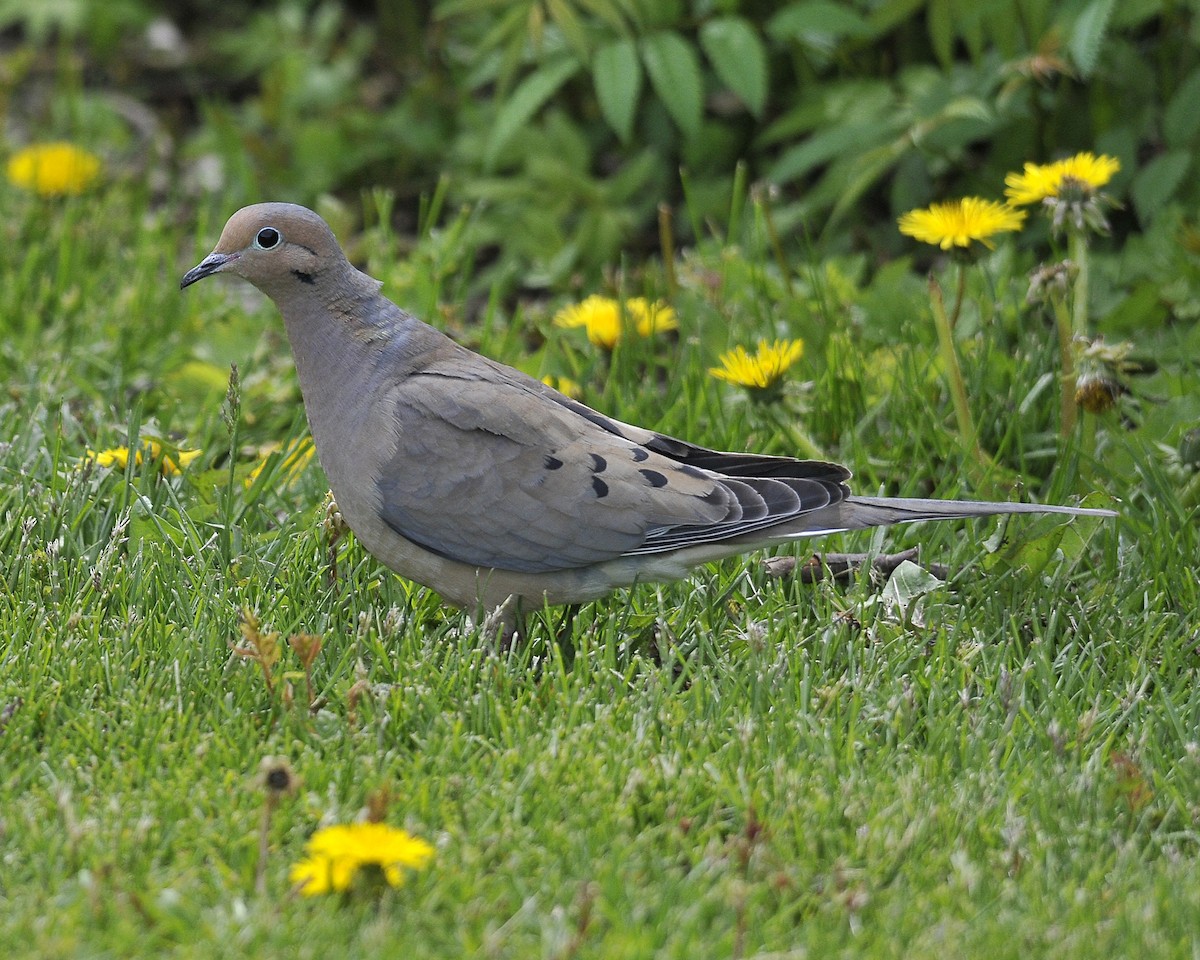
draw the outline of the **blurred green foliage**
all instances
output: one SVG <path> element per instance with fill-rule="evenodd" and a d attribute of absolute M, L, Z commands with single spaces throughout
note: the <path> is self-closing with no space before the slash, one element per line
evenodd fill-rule
<path fill-rule="evenodd" d="M 1067 0 L 888 0 L 765 2 L 726 0 L 378 0 L 373 4 L 301 0 L 221 5 L 219 13 L 193 1 L 31 4 L 0 0 L 0 26 L 8 36 L 2 83 L 9 130 L 94 126 L 105 112 L 128 124 L 131 108 L 96 93 L 114 90 L 150 108 L 171 134 L 165 160 L 190 172 L 193 189 L 221 193 L 222 208 L 271 195 L 311 203 L 321 194 L 382 186 L 397 195 L 396 211 L 408 211 L 446 175 L 450 204 L 475 206 L 472 228 L 491 253 L 486 278 L 537 287 L 596 272 L 622 254 L 657 248 L 656 209 L 664 201 L 674 206 L 681 241 L 692 242 L 731 209 L 737 164 L 745 164 L 750 181 L 774 184 L 777 224 L 788 237 L 802 231 L 832 250 L 864 249 L 888 257 L 901 249 L 893 218 L 910 207 L 968 191 L 998 196 L 1004 172 L 1082 148 L 1108 152 L 1123 162 L 1115 192 L 1129 201 L 1116 232 L 1147 226 L 1169 209 L 1194 209 L 1200 197 L 1194 157 L 1200 144 L 1198 0 Z M 21 94 L 39 81 L 76 96 L 75 110 L 52 106 L 58 98 Z"/>

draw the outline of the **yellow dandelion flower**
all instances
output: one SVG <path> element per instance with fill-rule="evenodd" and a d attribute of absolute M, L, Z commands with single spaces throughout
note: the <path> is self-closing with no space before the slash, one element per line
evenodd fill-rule
<path fill-rule="evenodd" d="M 100 467 L 114 467 L 123 470 L 127 467 L 130 454 L 129 447 L 118 447 L 95 452 L 89 448 L 86 452 L 86 459 L 93 461 Z M 140 465 L 142 458 L 139 451 L 136 456 L 136 462 Z"/>
<path fill-rule="evenodd" d="M 405 868 L 422 869 L 434 856 L 434 849 L 431 845 L 401 829 L 378 823 L 354 823 L 328 827 L 317 830 L 307 843 L 308 858 L 292 866 L 289 876 L 291 881 L 299 885 L 302 893 L 307 896 L 349 890 L 360 870 L 376 868 L 390 886 L 397 887 L 403 883 Z"/>
<path fill-rule="evenodd" d="M 1061 196 L 1064 190 L 1069 189 L 1090 195 L 1110 181 L 1112 177 L 1121 167 L 1118 159 L 1105 155 L 1097 156 L 1090 152 L 1084 152 L 1046 165 L 1025 163 L 1022 173 L 1010 173 L 1005 177 L 1006 195 L 1010 203 L 1017 206 L 1038 203 L 1048 198 Z"/>
<path fill-rule="evenodd" d="M 645 298 L 638 297 L 628 300 L 625 305 L 628 315 L 634 319 L 638 334 L 644 338 L 655 334 L 679 329 L 675 310 L 661 301 L 651 303 Z"/>
<path fill-rule="evenodd" d="M 148 439 L 142 442 L 142 446 L 133 452 L 127 447 L 118 447 L 100 451 L 86 450 L 86 459 L 93 461 L 99 466 L 126 470 L 132 454 L 136 466 L 140 466 L 146 459 L 158 462 L 163 475 L 176 475 L 202 454 L 201 450 L 189 450 L 169 449 L 157 440 Z"/>
<path fill-rule="evenodd" d="M 613 349 L 620 338 L 620 317 L 619 304 L 614 300 L 593 294 L 580 303 L 562 308 L 555 316 L 553 321 L 556 326 L 567 328 L 584 327 L 591 342 L 608 350 Z"/>
<path fill-rule="evenodd" d="M 271 444 L 263 451 L 264 455 L 247 476 L 244 483 L 247 488 L 253 486 L 265 469 L 272 455 L 280 454 L 280 466 L 277 476 L 283 487 L 289 487 L 296 483 L 313 458 L 315 450 L 310 436 L 300 440 L 283 450 L 280 444 Z"/>
<path fill-rule="evenodd" d="M 570 378 L 551 375 L 542 376 L 542 382 L 547 385 L 568 397 L 577 400 L 582 398 L 582 388 L 579 383 Z"/>
<path fill-rule="evenodd" d="M 623 320 L 633 321 L 630 326 L 643 337 L 679 328 L 674 310 L 661 302 L 651 303 L 644 298 L 632 298 L 624 304 L 624 318 L 622 314 L 622 306 L 617 300 L 593 294 L 580 303 L 563 308 L 554 317 L 554 325 L 566 328 L 584 327 L 589 340 L 597 346 L 611 351 L 621 339 L 626 325 Z"/>
<path fill-rule="evenodd" d="M 20 150 L 8 160 L 7 175 L 10 182 L 19 187 L 47 197 L 79 194 L 91 186 L 101 173 L 101 160 L 93 154 L 66 141 L 34 145 Z"/>
<path fill-rule="evenodd" d="M 714 377 L 754 391 L 769 391 L 778 384 L 786 371 L 803 353 L 803 340 L 777 340 L 772 343 L 760 341 L 753 356 L 741 345 L 720 355 L 721 366 L 710 368 L 709 372 Z"/>
<path fill-rule="evenodd" d="M 164 454 L 162 458 L 164 474 L 177 473 L 188 466 L 202 455 L 202 450 L 175 450 Z"/>
<path fill-rule="evenodd" d="M 1019 229 L 1025 217 L 1025 212 L 997 202 L 975 197 L 969 197 L 945 203 L 936 203 L 924 209 L 910 211 L 900 217 L 898 223 L 900 232 L 945 250 L 955 247 L 968 248 L 973 241 L 979 241 L 990 249 L 994 246 L 989 238 L 996 234 Z"/>

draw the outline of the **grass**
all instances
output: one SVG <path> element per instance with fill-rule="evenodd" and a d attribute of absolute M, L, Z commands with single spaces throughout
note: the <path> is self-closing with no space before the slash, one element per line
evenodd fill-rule
<path fill-rule="evenodd" d="M 279 470 L 247 489 L 259 445 L 303 435 L 298 393 L 274 309 L 231 284 L 178 293 L 176 278 L 212 245 L 224 213 L 195 218 L 117 190 L 58 205 L 6 198 L 4 248 L 22 252 L 1 290 L 7 394 L 1 406 L 0 733 L 5 766 L 0 786 L 0 939 L 14 956 L 804 957 L 1193 956 L 1200 941 L 1197 870 L 1200 774 L 1195 503 L 1185 470 L 1163 452 L 1195 412 L 1195 366 L 1169 360 L 1149 384 L 1139 430 L 1103 418 L 1092 457 L 1055 447 L 1054 336 L 1018 317 L 1019 269 L 1004 264 L 975 301 L 994 311 L 965 342 L 964 367 L 984 443 L 1006 469 L 996 481 L 1055 500 L 1100 491 L 1122 502 L 1119 522 L 928 525 L 798 547 L 894 549 L 920 542 L 924 561 L 948 564 L 954 577 L 902 611 L 868 578 L 849 586 L 770 577 L 754 557 L 704 569 L 682 584 L 640 587 L 584 609 L 558 641 L 553 613 L 530 640 L 500 652 L 428 591 L 401 582 L 324 524 L 322 474 L 314 464 L 292 484 Z M 789 422 L 855 469 L 859 490 L 968 495 L 920 280 L 892 270 L 885 286 L 864 287 L 850 261 L 813 262 L 789 295 L 762 248 L 733 256 L 714 247 L 679 266 L 681 337 L 623 347 L 610 363 L 532 304 L 511 318 L 490 303 L 481 324 L 441 301 L 427 249 L 415 250 L 390 293 L 487 353 L 534 371 L 573 375 L 605 411 L 719 447 L 787 451 Z M 388 819 L 437 845 L 434 864 L 382 898 L 300 898 L 288 890 L 287 871 L 318 824 L 348 821 L 385 796 Z M 803 336 L 808 349 L 781 407 L 750 404 L 705 373 L 726 345 L 779 335 Z M 322 706 L 310 713 L 298 661 L 286 650 L 274 679 L 292 687 L 293 703 L 269 694 L 259 665 L 237 654 L 240 609 L 257 610 L 266 629 L 324 635 L 312 678 Z M 182 476 L 163 478 L 152 463 L 110 471 L 82 465 L 86 450 L 113 447 L 141 434 L 206 451 Z M 256 775 L 265 756 L 287 756 L 304 783 L 272 813 L 266 862 L 257 857 L 264 796 Z M 1166 326 L 1140 345 L 1171 359 L 1195 355 L 1195 334 Z M 236 413 L 225 393 L 229 361 L 239 365 Z M 627 282 L 656 284 L 653 268 Z"/>

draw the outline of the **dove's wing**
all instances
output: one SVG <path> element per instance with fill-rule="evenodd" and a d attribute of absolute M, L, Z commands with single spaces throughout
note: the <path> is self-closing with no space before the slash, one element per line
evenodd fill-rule
<path fill-rule="evenodd" d="M 534 573 L 594 565 L 625 555 L 664 552 L 740 536 L 830 505 L 844 498 L 846 470 L 833 464 L 715 452 L 608 419 L 517 372 L 456 349 L 407 376 L 390 395 L 399 438 L 396 456 L 382 465 L 378 481 L 381 519 L 404 537 L 437 554 L 471 565 Z"/>

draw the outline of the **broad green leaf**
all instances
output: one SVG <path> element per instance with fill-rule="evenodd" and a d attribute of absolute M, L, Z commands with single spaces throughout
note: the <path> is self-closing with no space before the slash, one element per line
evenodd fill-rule
<path fill-rule="evenodd" d="M 808 133 L 824 124 L 828 115 L 826 104 L 820 100 L 813 100 L 801 104 L 783 115 L 768 126 L 764 132 L 757 138 L 756 145 L 760 147 L 767 147 L 778 143 L 790 141 L 801 135 Z"/>
<path fill-rule="evenodd" d="M 983 54 L 985 47 L 983 28 L 984 8 L 988 5 L 979 3 L 979 0 L 953 0 L 955 30 L 967 48 L 973 61 L 977 61 Z"/>
<path fill-rule="evenodd" d="M 610 197 L 620 202 L 627 202 L 644 193 L 647 187 L 653 183 L 656 171 L 660 169 L 661 163 L 659 155 L 654 150 L 646 149 L 633 156 L 618 170 L 607 179 L 606 185 Z"/>
<path fill-rule="evenodd" d="M 800 3 L 790 4 L 767 21 L 766 31 L 773 39 L 811 42 L 815 38 L 827 37 L 835 41 L 845 37 L 867 37 L 873 33 L 871 25 L 849 6 L 824 0 L 806 0 Z"/>
<path fill-rule="evenodd" d="M 1063 536 L 1059 544 L 1059 551 L 1067 562 L 1073 564 L 1083 558 L 1089 543 L 1095 533 L 1104 526 L 1113 522 L 1105 518 L 1087 517 L 1077 517 L 1063 527 Z M 1096 492 L 1089 495 L 1080 502 L 1079 507 L 1113 509 L 1119 505 L 1116 499 L 1103 493 Z"/>
<path fill-rule="evenodd" d="M 464 15 L 479 15 L 493 12 L 497 5 L 494 0 L 441 0 L 436 5 L 436 18 L 443 20 L 453 16 Z M 527 16 L 527 10 L 522 9 L 521 5 L 514 5 L 513 9 L 516 9 Z"/>
<path fill-rule="evenodd" d="M 891 30 L 913 17 L 920 9 L 926 5 L 926 0 L 886 0 L 871 11 L 869 21 L 872 33 L 878 36 Z"/>
<path fill-rule="evenodd" d="M 1090 539 L 1103 526 L 1112 522 L 1103 518 L 1046 515 L 1039 517 L 1006 518 L 999 523 L 996 532 L 985 541 L 989 554 L 983 561 L 984 568 L 990 571 L 1010 569 L 1026 571 L 1030 575 L 1038 576 L 1055 561 L 1073 564 L 1081 558 Z M 1085 498 L 1079 505 L 1091 508 L 1113 508 L 1116 504 L 1116 500 L 1098 492 Z"/>
<path fill-rule="evenodd" d="M 691 14 L 685 10 L 685 0 L 619 0 L 628 17 L 644 30 L 648 30 L 682 24 Z M 693 7 L 693 3 L 687 2 L 689 10 Z M 702 7 L 702 4 L 694 6 Z"/>
<path fill-rule="evenodd" d="M 577 4 L 588 13 L 604 21 L 615 31 L 624 31 L 630 28 L 632 22 L 633 27 L 637 25 L 636 11 L 621 9 L 626 5 L 618 0 L 582 0 Z"/>
<path fill-rule="evenodd" d="M 557 25 L 568 42 L 580 58 L 586 60 L 589 55 L 589 45 L 585 28 L 577 13 L 566 0 L 546 0 L 546 8 L 553 22 Z"/>
<path fill-rule="evenodd" d="M 572 57 L 551 62 L 541 67 L 522 81 L 499 110 L 488 140 L 484 158 L 485 166 L 492 168 L 500 152 L 517 133 L 565 82 L 580 69 L 580 63 Z"/>
<path fill-rule="evenodd" d="M 1191 160 L 1191 151 L 1181 149 L 1167 152 L 1155 158 L 1138 171 L 1131 186 L 1131 197 L 1140 220 L 1145 223 L 1174 195 L 1189 167 Z"/>
<path fill-rule="evenodd" d="M 721 81 L 738 95 L 755 117 L 761 116 L 765 104 L 768 81 L 767 57 L 761 38 L 747 21 L 737 16 L 709 20 L 701 27 L 699 37 L 701 45 Z"/>
<path fill-rule="evenodd" d="M 1041 34 L 1030 31 L 1024 17 L 1019 18 L 1013 15 L 1013 9 L 1006 4 L 999 3 L 981 4 L 981 21 L 988 37 L 1006 59 L 1017 58 L 1023 50 L 1024 38 L 1028 30 L 1030 36 L 1037 36 Z"/>
<path fill-rule="evenodd" d="M 644 36 L 640 42 L 642 58 L 655 91 L 676 124 L 687 138 L 693 138 L 699 130 L 702 114 L 702 80 L 698 58 L 693 47 L 677 34 L 669 31 L 661 31 Z"/>
<path fill-rule="evenodd" d="M 987 539 L 986 544 L 989 554 L 982 562 L 984 569 L 989 571 L 1012 570 L 1023 570 L 1032 576 L 1040 575 L 1057 555 L 1066 527 L 1071 521 L 1061 517 L 1020 522 L 1006 518 L 1000 521 L 995 533 Z"/>
<path fill-rule="evenodd" d="M 927 593 L 943 588 L 945 584 L 927 570 L 909 560 L 905 560 L 896 567 L 882 591 L 883 602 L 890 607 L 898 607 L 902 617 L 906 617 L 912 604 Z"/>
<path fill-rule="evenodd" d="M 619 39 L 600 48 L 596 53 L 593 63 L 593 80 L 600 108 L 607 122 L 625 144 L 630 141 L 634 119 L 642 82 L 642 72 L 633 41 L 628 39 Z"/>
<path fill-rule="evenodd" d="M 873 144 L 880 130 L 878 123 L 862 123 L 835 127 L 821 131 L 809 137 L 802 143 L 786 151 L 768 173 L 768 180 L 778 184 L 783 184 L 806 174 L 815 167 L 833 159 L 856 145 Z"/>
<path fill-rule="evenodd" d="M 1171 308 L 1165 302 L 1162 290 L 1157 282 L 1151 281 L 1138 284 L 1106 314 L 1104 321 L 1106 329 L 1132 338 L 1141 335 L 1144 331 L 1156 329 L 1166 322 Z"/>
<path fill-rule="evenodd" d="M 897 95 L 892 82 L 872 81 L 831 82 L 822 86 L 821 90 L 769 125 L 758 139 L 758 146 L 767 146 L 792 140 L 804 133 L 821 131 L 835 121 L 845 125 L 853 125 L 867 120 L 877 127 L 886 126 L 885 121 L 897 115 Z"/>
<path fill-rule="evenodd" d="M 1068 43 L 1068 48 L 1075 64 L 1082 76 L 1087 77 L 1092 73 L 1095 67 L 1106 31 L 1115 0 L 1092 0 L 1075 21 Z"/>
<path fill-rule="evenodd" d="M 837 201 L 830 211 L 829 220 L 831 225 L 840 222 L 841 218 L 856 204 L 862 195 L 884 176 L 886 172 L 894 166 L 907 145 L 905 141 L 886 145 L 863 154 L 855 165 L 854 173 L 840 191 Z"/>
<path fill-rule="evenodd" d="M 1177 88 L 1165 107 L 1163 122 L 1163 132 L 1167 144 L 1173 147 L 1183 147 L 1191 141 L 1200 127 L 1200 109 L 1196 109 L 1200 101 L 1200 69 L 1193 71 Z"/>
<path fill-rule="evenodd" d="M 956 22 L 953 0 L 931 0 L 926 12 L 927 27 L 934 52 L 939 62 L 945 67 L 949 67 L 953 61 L 953 46 Z"/>

